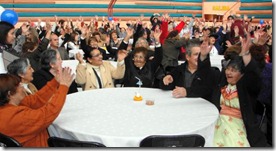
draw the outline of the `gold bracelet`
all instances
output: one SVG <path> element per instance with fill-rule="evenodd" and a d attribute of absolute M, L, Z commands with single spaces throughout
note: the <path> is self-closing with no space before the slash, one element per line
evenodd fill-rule
<path fill-rule="evenodd" d="M 240 54 L 238 55 L 241 56 L 249 55 L 250 52 L 248 51 L 244 52 L 246 53 Z"/>

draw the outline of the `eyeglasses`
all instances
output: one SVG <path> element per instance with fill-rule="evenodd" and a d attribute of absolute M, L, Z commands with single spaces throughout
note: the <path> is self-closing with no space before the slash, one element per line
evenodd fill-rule
<path fill-rule="evenodd" d="M 93 55 L 92 57 L 97 57 L 102 56 L 102 53 L 98 53 L 100 54 Z"/>

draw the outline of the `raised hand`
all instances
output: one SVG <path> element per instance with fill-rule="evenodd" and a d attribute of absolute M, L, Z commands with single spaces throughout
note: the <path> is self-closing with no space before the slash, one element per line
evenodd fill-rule
<path fill-rule="evenodd" d="M 267 33 L 262 31 L 262 29 L 257 29 L 259 30 L 254 31 L 254 40 L 253 40 L 255 44 L 259 45 L 263 45 L 268 41 L 270 37 Z"/>
<path fill-rule="evenodd" d="M 173 82 L 173 77 L 170 75 L 166 75 L 163 79 L 163 81 L 164 85 L 168 85 Z"/>
<path fill-rule="evenodd" d="M 105 42 L 107 45 L 108 47 L 110 43 L 110 36 L 106 36 Z"/>
<path fill-rule="evenodd" d="M 81 36 L 84 37 L 86 36 L 88 29 L 86 25 L 84 25 L 81 29 Z"/>
<path fill-rule="evenodd" d="M 125 36 L 131 37 L 134 33 L 134 29 L 130 27 L 126 29 L 126 30 L 127 35 Z"/>
<path fill-rule="evenodd" d="M 200 54 L 200 58 L 202 61 L 206 59 L 208 54 L 209 54 L 213 46 L 214 45 L 209 45 L 209 38 L 208 40 L 204 40 L 201 45 L 200 47 L 201 53 Z"/>
<path fill-rule="evenodd" d="M 30 27 L 29 25 L 28 27 L 26 23 L 24 23 L 21 27 L 22 31 L 22 35 L 26 35 Z"/>
<path fill-rule="evenodd" d="M 251 45 L 251 41 L 250 32 L 249 34 L 245 28 L 244 27 L 244 32 L 246 35 L 246 37 L 244 38 L 241 37 L 241 41 L 242 49 L 240 54 L 243 54 L 248 52 Z"/>
<path fill-rule="evenodd" d="M 156 42 L 159 42 L 159 39 L 162 32 L 160 29 L 155 29 L 154 33 L 153 34 L 154 37 Z"/>
<path fill-rule="evenodd" d="M 123 60 L 127 57 L 128 53 L 128 51 L 124 50 L 119 50 L 117 55 L 118 57 L 118 59 L 117 59 L 119 62 Z"/>
<path fill-rule="evenodd" d="M 46 25 L 46 31 L 51 31 L 52 26 L 50 21 L 48 20 L 47 19 L 46 23 L 45 27 Z"/>
<path fill-rule="evenodd" d="M 84 63 L 82 54 L 79 52 L 77 53 L 76 54 L 76 58 L 79 62 L 80 63 Z"/>
<path fill-rule="evenodd" d="M 251 60 L 251 54 L 249 53 L 249 49 L 251 45 L 251 41 L 250 32 L 249 34 L 245 28 L 244 27 L 244 32 L 246 35 L 247 36 L 243 38 L 242 36 L 241 38 L 240 36 L 242 49 L 239 55 L 242 56 L 243 60 L 245 66 L 249 65 L 248 64 Z"/>
<path fill-rule="evenodd" d="M 226 40 L 226 45 L 228 48 L 232 46 L 231 42 L 228 40 Z"/>
<path fill-rule="evenodd" d="M 61 85 L 67 85 L 65 86 L 70 87 L 71 83 L 73 82 L 74 78 L 74 76 L 76 75 L 72 74 L 72 70 L 68 67 L 66 67 L 61 70 L 63 71 L 59 71 L 56 75 L 55 77 L 57 78 L 55 79 L 59 79 L 60 86 Z"/>
<path fill-rule="evenodd" d="M 223 28 L 223 31 L 226 32 L 227 28 L 227 22 L 225 21 L 224 20 L 222 24 Z"/>

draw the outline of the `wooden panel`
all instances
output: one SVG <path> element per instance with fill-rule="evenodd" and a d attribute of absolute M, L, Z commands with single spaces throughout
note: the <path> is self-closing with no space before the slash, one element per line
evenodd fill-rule
<path fill-rule="evenodd" d="M 262 3 L 241 3 L 241 6 L 244 7 L 251 7 L 264 6 L 272 6 L 272 3 L 268 2 L 264 2 Z"/>
<path fill-rule="evenodd" d="M 57 0 L 59 1 L 55 1 L 55 4 L 108 4 L 111 2 L 107 0 L 103 0 L 99 1 L 100 0 L 94 1 L 96 0 L 90 1 L 63 1 Z M 136 3 L 133 1 L 122 1 L 124 2 L 120 1 L 117 1 L 116 4 L 128 4 L 133 5 Z"/>
<path fill-rule="evenodd" d="M 0 6 L 2 4 L 13 3 L 13 0 L 0 0 Z"/>
<path fill-rule="evenodd" d="M 240 14 L 272 14 L 272 10 L 260 10 L 256 11 L 238 11 L 235 13 Z"/>
<path fill-rule="evenodd" d="M 186 2 L 171 2 L 155 1 L 135 1 L 135 4 L 144 5 L 148 5 L 163 6 L 202 6 L 202 3 L 198 3 Z"/>
<path fill-rule="evenodd" d="M 177 10 L 177 13 L 181 13 L 192 14 L 202 14 L 202 10 Z"/>
<path fill-rule="evenodd" d="M 14 0 L 14 3 L 17 4 L 35 4 L 33 3 L 38 4 L 54 4 L 54 0 L 41 0 L 37 1 L 31 0 Z"/>
<path fill-rule="evenodd" d="M 75 8 L 58 8 L 60 9 L 52 8 L 15 8 L 14 10 L 17 12 L 107 12 L 107 8 L 95 8 L 91 9 Z M 114 14 L 116 12 L 128 13 L 126 12 L 139 13 L 152 13 L 156 12 L 169 13 L 190 13 L 194 12 L 196 13 L 200 13 L 203 11 L 191 10 L 185 10 L 167 9 L 128 9 L 118 8 L 114 8 L 113 10 Z"/>

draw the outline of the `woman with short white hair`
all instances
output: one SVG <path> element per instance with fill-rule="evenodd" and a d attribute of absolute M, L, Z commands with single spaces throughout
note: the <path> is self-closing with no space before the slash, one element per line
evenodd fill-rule
<path fill-rule="evenodd" d="M 25 58 L 19 58 L 10 63 L 7 67 L 8 73 L 11 74 L 18 76 L 21 80 L 21 84 L 22 83 L 27 95 L 34 94 L 36 91 L 37 93 L 37 89 L 31 82 L 33 79 L 33 73 L 34 71 L 32 67 L 31 66 L 29 59 Z"/>

